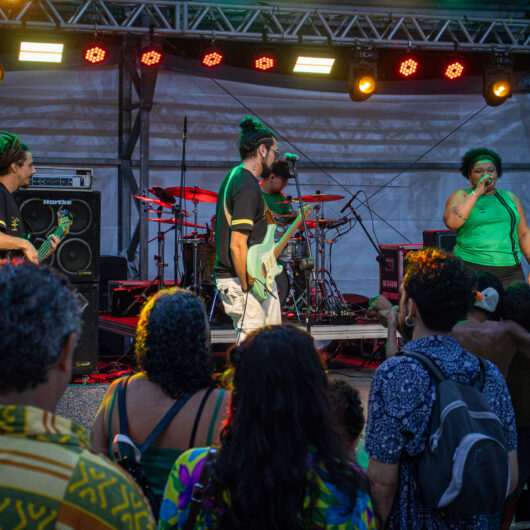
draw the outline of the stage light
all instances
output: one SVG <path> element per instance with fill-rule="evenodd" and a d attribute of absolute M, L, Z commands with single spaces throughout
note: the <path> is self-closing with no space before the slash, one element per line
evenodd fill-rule
<path fill-rule="evenodd" d="M 444 74 L 446 78 L 451 80 L 456 79 L 462 76 L 464 69 L 464 65 L 459 61 L 453 61 L 447 65 Z"/>
<path fill-rule="evenodd" d="M 49 43 L 27 42 L 22 41 L 20 44 L 19 61 L 46 62 L 61 63 L 64 45 L 61 43 Z"/>
<path fill-rule="evenodd" d="M 503 52 L 495 52 L 490 55 L 484 68 L 483 77 L 483 95 L 487 104 L 491 106 L 497 106 L 503 103 L 507 99 L 512 97 L 513 60 L 510 54 Z"/>
<path fill-rule="evenodd" d="M 350 98 L 354 101 L 363 101 L 371 97 L 377 91 L 377 50 L 369 48 L 362 48 L 354 51 L 354 59 L 350 61 L 347 81 Z"/>
<path fill-rule="evenodd" d="M 202 64 L 208 67 L 213 67 L 218 65 L 221 64 L 222 60 L 223 60 L 223 56 L 220 52 L 216 51 L 209 51 L 211 52 L 204 53 L 202 57 Z"/>
<path fill-rule="evenodd" d="M 3 81 L 4 77 L 4 68 L 2 63 L 0 63 L 0 84 Z"/>
<path fill-rule="evenodd" d="M 267 55 L 263 55 L 258 57 L 254 60 L 254 65 L 255 69 L 263 71 L 266 71 L 271 69 L 275 67 L 276 61 L 274 57 Z"/>
<path fill-rule="evenodd" d="M 330 74 L 330 73 L 335 61 L 335 57 L 322 57 L 300 55 L 297 59 L 296 63 L 293 69 L 294 72 L 303 73 L 307 73 Z"/>
<path fill-rule="evenodd" d="M 409 57 L 410 58 L 403 59 L 400 64 L 399 70 L 399 74 L 404 77 L 408 77 L 413 75 L 417 72 L 419 65 L 418 61 L 414 59 Z"/>
<path fill-rule="evenodd" d="M 108 54 L 108 50 L 103 44 L 99 43 L 90 43 L 85 49 L 83 58 L 87 62 L 91 64 L 99 64 L 103 62 L 107 58 Z"/>
<path fill-rule="evenodd" d="M 145 66 L 149 67 L 159 65 L 163 57 L 161 49 L 158 46 L 150 45 L 143 48 L 140 53 L 140 63 Z"/>

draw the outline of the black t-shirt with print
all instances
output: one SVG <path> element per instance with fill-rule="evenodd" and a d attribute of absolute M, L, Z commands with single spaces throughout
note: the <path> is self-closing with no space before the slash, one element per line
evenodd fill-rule
<path fill-rule="evenodd" d="M 18 206 L 12 195 L 6 188 L 3 183 L 0 183 L 0 230 L 8 235 L 15 237 L 25 238 L 25 231 Z M 9 251 L 9 256 L 21 256 L 24 254 L 20 251 L 14 251 L 13 250 Z M 6 257 L 8 252 L 4 250 L 0 250 L 0 257 Z"/>
<path fill-rule="evenodd" d="M 265 204 L 258 181 L 253 174 L 241 166 L 237 166 L 226 175 L 222 182 L 217 199 L 216 212 L 216 230 L 215 234 L 216 252 L 215 273 L 218 278 L 237 277 L 234 267 L 230 248 L 231 234 L 232 230 L 246 230 L 250 231 L 248 242 L 249 247 L 262 242 L 266 234 L 268 225 L 265 215 Z"/>

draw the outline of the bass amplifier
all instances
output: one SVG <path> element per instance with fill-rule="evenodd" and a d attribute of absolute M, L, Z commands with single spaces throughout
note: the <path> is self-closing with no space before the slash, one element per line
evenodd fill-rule
<path fill-rule="evenodd" d="M 57 225 L 57 210 L 66 209 L 72 214 L 73 222 L 68 233 L 62 240 L 58 247 L 45 262 L 67 275 L 72 282 L 98 282 L 99 270 L 100 236 L 100 193 L 96 191 L 84 191 L 65 189 L 52 190 L 50 189 L 28 188 L 16 191 L 13 196 L 19 207 L 22 219 L 26 229 L 31 233 L 31 241 L 37 249 L 55 229 Z"/>
<path fill-rule="evenodd" d="M 407 253 L 413 250 L 423 249 L 423 244 L 380 244 L 379 247 L 381 255 L 380 258 L 379 293 L 394 303 L 398 303 L 400 294 L 399 292 L 401 284 L 403 280 L 404 272 L 404 259 Z"/>

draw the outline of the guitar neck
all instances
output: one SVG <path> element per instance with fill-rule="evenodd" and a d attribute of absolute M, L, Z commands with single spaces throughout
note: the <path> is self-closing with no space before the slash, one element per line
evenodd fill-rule
<path fill-rule="evenodd" d="M 291 225 L 280 240 L 276 245 L 274 251 L 275 258 L 277 259 L 287 244 L 294 233 L 298 228 L 302 221 L 302 212 L 300 212 Z"/>
<path fill-rule="evenodd" d="M 43 260 L 51 248 L 52 235 L 56 236 L 61 240 L 64 235 L 64 229 L 59 225 L 50 236 L 46 240 L 37 251 L 39 264 Z"/>

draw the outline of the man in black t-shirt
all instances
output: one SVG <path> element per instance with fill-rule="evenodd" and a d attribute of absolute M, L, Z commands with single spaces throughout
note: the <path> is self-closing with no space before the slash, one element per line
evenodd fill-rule
<path fill-rule="evenodd" d="M 217 285 L 226 312 L 232 319 L 240 341 L 250 332 L 263 326 L 281 323 L 281 310 L 275 283 L 266 301 L 260 303 L 249 290 L 246 264 L 248 247 L 263 242 L 267 229 L 267 222 L 265 214 L 265 204 L 258 181 L 262 177 L 268 176 L 279 152 L 277 142 L 273 132 L 251 117 L 245 117 L 240 124 L 241 131 L 238 143 L 242 164 L 234 168 L 224 177 L 218 195 L 216 209 L 216 257 L 215 270 Z"/>
<path fill-rule="evenodd" d="M 19 141 L 16 135 L 0 131 L 0 257 L 13 256 L 24 256 L 33 263 L 38 264 L 38 255 L 34 246 L 26 238 L 19 209 L 11 194 L 20 187 L 27 187 L 30 183 L 32 175 L 35 174 L 31 152 L 27 146 Z M 59 239 L 54 236 L 49 254 L 56 248 Z"/>

